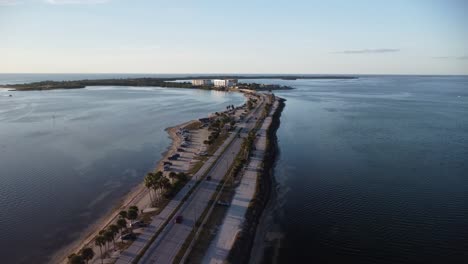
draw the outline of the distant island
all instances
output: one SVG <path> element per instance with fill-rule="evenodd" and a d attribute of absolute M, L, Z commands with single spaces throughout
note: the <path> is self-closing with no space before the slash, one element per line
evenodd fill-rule
<path fill-rule="evenodd" d="M 12 88 L 19 91 L 38 90 L 69 89 L 77 89 L 84 88 L 88 86 L 121 86 L 152 87 L 185 88 L 190 88 L 216 90 L 225 90 L 232 87 L 241 89 L 262 90 L 286 90 L 294 88 L 287 86 L 266 84 L 246 83 L 238 83 L 237 79 L 279 79 L 286 80 L 309 79 L 353 79 L 358 78 L 353 76 L 307 76 L 277 75 L 255 76 L 216 75 L 212 76 L 194 76 L 174 78 L 138 78 L 104 79 L 92 79 L 65 81 L 44 81 L 19 84 L 14 84 L 0 85 L 0 88 Z M 191 80 L 191 82 L 183 82 L 186 80 Z"/>

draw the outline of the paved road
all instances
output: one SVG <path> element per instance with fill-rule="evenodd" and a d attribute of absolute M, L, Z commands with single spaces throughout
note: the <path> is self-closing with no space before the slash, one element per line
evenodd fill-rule
<path fill-rule="evenodd" d="M 240 150 L 243 139 L 236 137 L 223 154 L 219 158 L 209 173 L 212 178 L 210 181 L 205 180 L 198 186 L 196 190 L 182 206 L 176 215 L 181 215 L 185 218 L 181 224 L 175 224 L 173 220 L 165 226 L 162 232 L 150 247 L 139 263 L 172 263 L 177 254 L 193 228 L 196 221 L 201 215 L 207 206 L 221 179 L 225 176 L 235 157 Z M 261 100 L 259 106 L 247 119 L 248 122 L 239 124 L 239 129 L 243 138 L 245 137 L 250 129 L 254 127 L 255 123 L 255 117 L 260 117 L 264 104 L 264 100 Z"/>
<path fill-rule="evenodd" d="M 265 120 L 257 133 L 255 144 L 255 149 L 252 153 L 252 156 L 246 168 L 243 172 L 240 184 L 236 189 L 232 202 L 214 240 L 211 242 L 209 247 L 205 254 L 203 261 L 204 264 L 222 264 L 226 259 L 235 241 L 236 236 L 242 229 L 242 224 L 245 220 L 245 216 L 248 207 L 255 194 L 258 178 L 264 158 L 267 145 L 267 131 L 271 124 L 272 120 L 272 116 L 278 106 L 278 102 L 276 101 L 273 106 L 268 117 Z"/>

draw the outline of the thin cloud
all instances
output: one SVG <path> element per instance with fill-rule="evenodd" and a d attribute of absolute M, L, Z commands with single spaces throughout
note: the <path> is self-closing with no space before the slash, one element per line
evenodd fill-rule
<path fill-rule="evenodd" d="M 20 3 L 20 1 L 16 0 L 0 0 L 0 6 L 12 6 L 16 5 Z"/>
<path fill-rule="evenodd" d="M 111 1 L 109 0 L 45 0 L 46 3 L 56 5 L 76 4 L 101 4 L 106 3 Z"/>
<path fill-rule="evenodd" d="M 466 55 L 462 56 L 434 56 L 431 58 L 436 59 L 450 59 L 454 60 L 452 59 L 459 60 L 468 60 L 468 56 Z"/>
<path fill-rule="evenodd" d="M 344 54 L 375 54 L 386 53 L 390 53 L 399 52 L 400 50 L 401 49 L 385 48 L 381 48 L 377 49 L 369 49 L 351 50 L 347 50 L 335 52 L 333 53 Z"/>

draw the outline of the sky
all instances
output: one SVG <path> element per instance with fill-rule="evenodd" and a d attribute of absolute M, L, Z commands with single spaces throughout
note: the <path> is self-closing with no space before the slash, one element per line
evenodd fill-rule
<path fill-rule="evenodd" d="M 0 73 L 281 73 L 314 74 L 446 74 L 451 75 L 468 74 L 468 1 L 460 0 L 352 0 L 331 1 L 291 0 L 287 1 L 265 0 L 207 1 L 171 0 L 0 0 Z"/>

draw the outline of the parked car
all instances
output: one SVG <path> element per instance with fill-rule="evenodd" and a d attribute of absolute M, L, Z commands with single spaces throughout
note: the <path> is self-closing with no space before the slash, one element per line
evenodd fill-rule
<path fill-rule="evenodd" d="M 223 206 L 230 206 L 230 203 L 223 201 L 218 201 L 217 204 Z"/>
<path fill-rule="evenodd" d="M 147 225 L 147 224 L 140 220 L 138 221 L 137 221 L 131 224 L 132 229 L 133 228 L 137 228 L 146 227 Z"/>
<path fill-rule="evenodd" d="M 186 150 L 182 148 L 177 148 L 177 151 L 182 152 L 184 152 Z"/>
<path fill-rule="evenodd" d="M 205 151 L 203 151 L 198 154 L 201 156 L 206 156 L 209 154 Z"/>
<path fill-rule="evenodd" d="M 168 161 L 164 161 L 163 164 L 164 165 L 174 165 L 172 163 Z"/>
<path fill-rule="evenodd" d="M 124 234 L 120 236 L 120 239 L 123 241 L 128 240 L 132 240 L 136 239 L 136 235 L 133 233 L 126 233 L 128 234 Z"/>
<path fill-rule="evenodd" d="M 183 222 L 183 216 L 181 215 L 179 215 L 175 218 L 174 222 L 178 224 Z"/>

